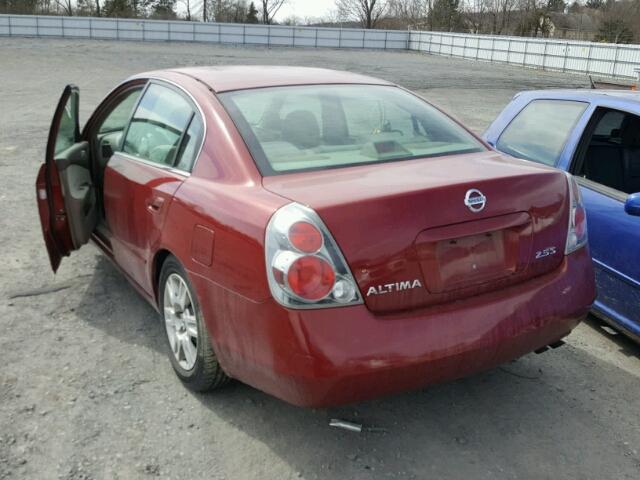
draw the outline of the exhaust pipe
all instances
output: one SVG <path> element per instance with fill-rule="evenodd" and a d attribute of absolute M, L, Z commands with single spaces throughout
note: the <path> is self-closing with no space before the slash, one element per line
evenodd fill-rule
<path fill-rule="evenodd" d="M 551 343 L 546 346 L 544 346 L 534 351 L 536 354 L 540 354 L 545 352 L 550 349 L 556 349 L 566 344 L 563 340 L 558 340 L 558 341 Z"/>

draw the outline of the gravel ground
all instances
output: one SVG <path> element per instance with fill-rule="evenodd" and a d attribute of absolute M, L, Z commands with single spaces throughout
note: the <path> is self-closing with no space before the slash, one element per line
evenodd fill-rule
<path fill-rule="evenodd" d="M 250 63 L 324 66 L 365 73 L 392 80 L 421 93 L 480 132 L 519 89 L 586 86 L 585 78 L 411 53 L 336 50 L 270 49 L 204 45 L 20 39 L 0 39 L 0 242 L 4 251 L 0 277 L 0 478 L 123 479 L 155 477 L 182 479 L 371 479 L 545 479 L 640 479 L 640 348 L 619 335 L 607 335 L 593 319 L 579 327 L 568 339 L 568 346 L 539 355 L 530 355 L 497 369 L 461 381 L 347 407 L 315 410 L 295 408 L 237 382 L 217 393 L 204 396 L 189 393 L 175 377 L 168 362 L 162 330 L 155 313 L 93 247 L 86 247 L 64 261 L 57 277 L 50 273 L 36 212 L 33 186 L 38 165 L 42 160 L 51 115 L 63 86 L 70 81 L 81 87 L 84 119 L 114 84 L 137 71 L 181 65 Z M 357 434 L 329 428 L 328 420 L 335 417 L 357 421 L 379 430 Z"/>

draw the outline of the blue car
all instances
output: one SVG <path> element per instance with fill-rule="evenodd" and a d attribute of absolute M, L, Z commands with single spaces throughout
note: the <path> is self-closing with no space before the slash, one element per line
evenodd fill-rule
<path fill-rule="evenodd" d="M 557 167 L 573 174 L 579 182 L 587 213 L 590 247 L 595 267 L 598 296 L 593 308 L 593 314 L 640 342 L 640 98 L 640 92 L 591 90 L 526 91 L 516 95 L 483 135 L 484 139 L 496 149 L 513 156 Z"/>

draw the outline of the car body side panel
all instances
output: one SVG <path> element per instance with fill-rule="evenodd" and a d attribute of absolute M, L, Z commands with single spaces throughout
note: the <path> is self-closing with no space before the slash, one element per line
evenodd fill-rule
<path fill-rule="evenodd" d="M 108 162 L 104 175 L 104 203 L 106 222 L 111 235 L 111 242 L 114 256 L 116 260 L 135 282 L 148 292 L 153 292 L 154 287 L 152 278 L 150 278 L 148 265 L 158 247 L 166 216 L 175 193 L 184 180 L 184 175 L 141 162 L 120 153 L 115 153 Z"/>
<path fill-rule="evenodd" d="M 52 216 L 51 204 L 48 191 L 54 183 L 50 181 L 47 183 L 47 165 L 43 163 L 40 167 L 37 177 L 36 184 L 36 195 L 40 221 L 43 235 L 52 270 L 56 272 L 61 262 L 62 256 L 66 250 L 62 250 L 58 245 L 57 237 L 54 233 L 51 220 Z M 65 244 L 72 245 L 71 240 L 70 233 L 67 228 L 66 240 Z M 66 227 L 66 218 L 63 219 Z M 54 172 L 57 178 L 57 171 Z"/>
<path fill-rule="evenodd" d="M 178 191 L 172 203 L 162 237 L 161 246 L 178 257 L 187 270 L 206 277 L 212 281 L 254 302 L 262 302 L 270 296 L 267 280 L 263 245 L 266 226 L 273 212 L 288 201 L 254 186 L 245 186 L 233 185 L 221 186 L 196 178 L 189 178 Z M 213 257 L 211 265 L 207 265 L 197 259 L 197 249 L 202 247 L 193 244 L 193 233 L 195 228 L 203 228 L 214 233 L 211 237 L 213 244 Z M 201 205 L 209 205 L 205 210 Z"/>
<path fill-rule="evenodd" d="M 161 248 L 176 256 L 185 268 L 194 287 L 215 351 L 219 342 L 247 352 L 250 356 L 255 350 L 270 349 L 273 345 L 269 339 L 256 335 L 256 331 L 244 323 L 249 306 L 255 305 L 255 313 L 250 322 L 262 323 L 268 320 L 259 311 L 270 296 L 267 280 L 263 245 L 265 229 L 273 211 L 288 201 L 265 191 L 260 186 L 221 185 L 191 177 L 179 189 L 171 205 L 161 241 Z M 205 229 L 214 234 L 210 237 L 213 254 L 211 266 L 199 261 L 197 253 L 202 247 L 194 245 L 192 232 L 196 229 Z M 225 367 L 225 358 L 220 358 L 221 364 Z"/>
<path fill-rule="evenodd" d="M 144 163 L 117 153 L 109 162 L 105 182 L 114 183 L 117 188 L 110 188 L 106 195 L 111 197 L 112 211 L 110 222 L 115 224 L 117 232 L 108 236 L 113 246 L 115 260 L 147 295 L 155 297 L 157 276 L 155 258 L 159 251 L 168 251 L 173 254 L 189 269 L 192 261 L 191 236 L 195 225 L 201 225 L 216 234 L 216 243 L 221 244 L 225 237 L 214 230 L 212 222 L 190 220 L 190 213 L 203 211 L 202 205 L 208 205 L 213 192 L 216 184 L 225 185 L 232 191 L 239 185 L 260 184 L 260 177 L 254 163 L 231 121 L 212 93 L 205 85 L 186 75 L 164 71 L 153 77 L 175 84 L 187 90 L 200 107 L 206 129 L 202 150 L 194 165 L 190 176 Z M 203 188 L 196 193 L 193 188 L 187 188 L 177 207 L 173 209 L 174 195 L 186 177 L 193 180 L 190 185 L 198 184 Z M 225 202 L 213 202 L 210 210 L 206 208 L 207 218 L 218 218 L 216 206 L 220 206 L 221 212 L 230 210 Z M 152 201 L 154 196 L 165 198 L 160 212 L 153 214 L 149 211 L 148 201 Z M 136 203 L 135 212 L 126 211 L 121 216 L 115 213 L 131 206 L 128 201 Z M 138 83 L 144 79 L 135 77 L 127 84 Z M 127 193 L 121 190 L 130 189 L 135 185 L 134 191 Z M 117 94 L 121 89 L 116 88 L 111 95 Z M 193 193 L 193 198 L 185 199 Z"/>
<path fill-rule="evenodd" d="M 186 269 L 202 308 L 214 349 L 218 351 L 217 340 L 244 351 L 267 350 L 272 348 L 268 339 L 256 335 L 250 330 L 238 330 L 238 326 L 243 324 L 238 317 L 248 305 L 258 310 L 270 296 L 267 280 L 263 245 L 266 225 L 275 210 L 289 201 L 262 188 L 261 177 L 245 145 L 225 111 L 211 92 L 200 83 L 187 75 L 168 72 L 167 78 L 189 88 L 190 92 L 201 107 L 206 126 L 206 132 L 203 147 L 191 174 L 177 190 L 171 203 L 159 241 L 148 264 L 148 276 L 153 279 L 158 277 L 160 267 L 155 260 L 159 252 L 168 252 L 176 257 Z M 209 232 L 207 236 L 212 245 L 193 244 L 193 231 L 197 230 Z M 201 261 L 199 253 L 204 248 L 212 251 L 211 265 Z M 261 315 L 256 315 L 252 321 L 263 322 Z M 225 368 L 225 358 L 220 358 L 221 363 Z"/>
<path fill-rule="evenodd" d="M 602 317 L 618 326 L 635 338 L 640 337 L 640 249 L 640 218 L 631 216 L 624 212 L 624 201 L 592 188 L 585 181 L 580 187 L 586 207 L 590 246 L 595 265 L 598 296 L 593 308 Z M 574 128 L 556 165 L 563 170 L 571 171 L 573 157 L 593 114 L 597 108 L 606 108 L 624 111 L 640 116 L 640 103 L 636 100 L 631 101 L 623 96 L 595 94 L 584 92 L 552 91 L 525 92 L 517 95 L 486 131 L 483 136 L 491 145 L 495 145 L 501 134 L 517 114 L 531 101 L 537 99 L 548 99 L 589 101 L 590 105 Z"/>

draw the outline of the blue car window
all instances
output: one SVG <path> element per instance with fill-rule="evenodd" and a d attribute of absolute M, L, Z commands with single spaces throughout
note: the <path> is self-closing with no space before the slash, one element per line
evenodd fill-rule
<path fill-rule="evenodd" d="M 534 100 L 527 105 L 516 117 L 503 132 L 496 145 L 497 149 L 516 157 L 534 161 L 552 166 L 556 164 L 571 132 L 589 104 L 583 102 L 559 100 Z"/>
<path fill-rule="evenodd" d="M 640 117 L 629 113 L 609 109 L 599 108 L 594 116 L 596 123 L 592 134 L 586 139 L 588 142 L 581 157 L 577 159 L 574 173 L 600 185 L 621 193 L 628 194 L 640 191 Z"/>
<path fill-rule="evenodd" d="M 619 142 L 623 120 L 625 119 L 625 113 L 620 111 L 611 110 L 606 112 L 598 123 L 593 134 L 596 137 L 601 137 L 612 142 Z"/>

